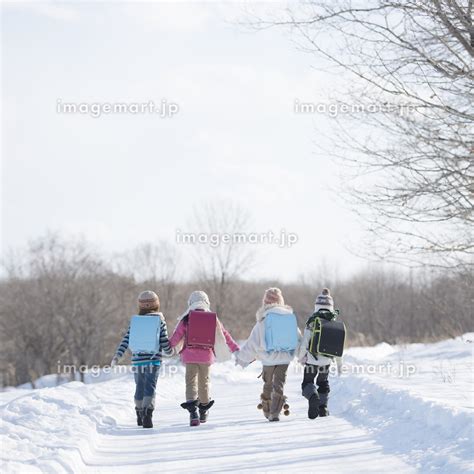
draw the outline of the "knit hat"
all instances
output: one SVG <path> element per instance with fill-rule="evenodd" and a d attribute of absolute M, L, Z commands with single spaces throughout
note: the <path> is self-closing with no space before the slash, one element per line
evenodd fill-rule
<path fill-rule="evenodd" d="M 284 305 L 284 299 L 282 293 L 280 289 L 275 287 L 273 287 L 266 290 L 263 299 L 263 303 L 264 305 L 273 304 Z"/>
<path fill-rule="evenodd" d="M 328 288 L 324 288 L 321 293 L 321 294 L 316 297 L 315 304 L 315 309 L 316 313 L 319 309 L 327 309 L 331 311 L 334 311 L 334 304 L 332 296 L 330 295 L 330 291 Z"/>
<path fill-rule="evenodd" d="M 147 290 L 140 293 L 138 297 L 138 303 L 139 309 L 152 310 L 158 310 L 160 306 L 159 296 L 154 292 L 150 290 Z"/>
<path fill-rule="evenodd" d="M 196 309 L 210 310 L 210 303 L 208 295 L 203 291 L 193 291 L 190 296 L 188 300 L 188 311 Z"/>

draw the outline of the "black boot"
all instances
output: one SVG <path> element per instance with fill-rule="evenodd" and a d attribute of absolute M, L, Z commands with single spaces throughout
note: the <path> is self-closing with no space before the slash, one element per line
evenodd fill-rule
<path fill-rule="evenodd" d="M 329 416 L 328 403 L 329 396 L 329 392 L 319 393 L 319 415 L 320 417 L 324 417 Z"/>
<path fill-rule="evenodd" d="M 310 419 L 314 419 L 320 416 L 319 411 L 319 398 L 317 394 L 313 394 L 309 400 L 308 401 L 308 418 Z"/>
<path fill-rule="evenodd" d="M 182 403 L 181 406 L 184 409 L 188 410 L 190 414 L 190 426 L 199 426 L 200 424 L 200 419 L 198 411 L 198 400 L 194 400 L 196 401 L 190 401 Z"/>
<path fill-rule="evenodd" d="M 152 408 L 147 408 L 143 410 L 143 418 L 142 420 L 143 428 L 153 428 L 153 424 L 152 420 L 153 410 Z"/>
<path fill-rule="evenodd" d="M 319 409 L 320 401 L 318 393 L 315 388 L 314 384 L 307 384 L 303 386 L 302 393 L 304 397 L 308 400 L 308 418 L 313 419 L 317 418 L 319 414 Z"/>
<path fill-rule="evenodd" d="M 214 400 L 210 400 L 206 405 L 200 403 L 199 406 L 199 417 L 200 423 L 204 423 L 207 421 L 208 415 L 208 411 L 214 404 Z"/>
<path fill-rule="evenodd" d="M 142 426 L 143 424 L 142 420 L 143 416 L 143 410 L 138 408 L 135 408 L 136 412 L 137 420 L 137 424 L 138 426 Z"/>
<path fill-rule="evenodd" d="M 320 405 L 318 410 L 319 412 L 319 417 L 324 417 L 329 416 L 329 411 L 327 405 Z"/>

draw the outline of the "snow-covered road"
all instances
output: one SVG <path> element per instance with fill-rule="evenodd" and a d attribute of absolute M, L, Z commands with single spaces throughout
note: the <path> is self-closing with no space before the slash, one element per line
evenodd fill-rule
<path fill-rule="evenodd" d="M 76 382 L 35 391 L 15 391 L 2 394 L 2 472 L 187 472 L 255 471 L 260 472 L 401 472 L 469 472 L 472 468 L 472 403 L 458 403 L 459 409 L 452 402 L 443 404 L 444 390 L 472 390 L 472 345 L 455 345 L 453 340 L 433 345 L 433 350 L 419 364 L 427 370 L 429 355 L 435 354 L 442 344 L 459 357 L 450 359 L 457 369 L 458 380 L 447 384 L 439 383 L 441 396 L 438 404 L 428 392 L 426 400 L 409 391 L 425 383 L 425 370 L 396 386 L 392 376 L 346 375 L 332 378 L 331 417 L 309 421 L 306 416 L 306 403 L 300 394 L 301 370 L 296 364 L 290 368 L 287 389 L 292 414 L 278 423 L 268 423 L 256 408 L 262 381 L 257 378 L 259 367 L 255 364 L 244 371 L 230 363 L 213 366 L 213 395 L 216 400 L 208 423 L 194 428 L 188 426 L 187 413 L 178 406 L 184 395 L 183 367 L 175 375 L 164 375 L 159 381 L 155 428 L 148 430 L 136 427 L 132 402 L 134 383 L 129 374 L 99 383 L 87 384 Z M 348 357 L 351 363 L 363 362 L 368 349 Z M 390 359 L 396 351 L 381 355 L 379 349 L 373 348 L 371 358 Z M 412 353 L 410 347 L 403 349 L 406 358 Z"/>

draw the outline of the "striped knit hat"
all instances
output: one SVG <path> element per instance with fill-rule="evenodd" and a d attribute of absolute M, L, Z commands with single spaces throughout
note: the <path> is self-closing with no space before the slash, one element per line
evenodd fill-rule
<path fill-rule="evenodd" d="M 315 309 L 316 313 L 319 309 L 327 309 L 331 311 L 334 311 L 334 304 L 332 296 L 330 295 L 330 291 L 328 288 L 324 288 L 321 293 L 321 294 L 316 297 L 315 304 Z"/>
<path fill-rule="evenodd" d="M 266 290 L 263 299 L 263 303 L 264 305 L 273 304 L 284 305 L 284 299 L 282 293 L 280 289 L 275 287 L 273 287 Z"/>
<path fill-rule="evenodd" d="M 139 309 L 152 310 L 158 310 L 160 306 L 159 296 L 154 292 L 150 290 L 147 290 L 140 293 L 138 297 L 138 303 Z"/>

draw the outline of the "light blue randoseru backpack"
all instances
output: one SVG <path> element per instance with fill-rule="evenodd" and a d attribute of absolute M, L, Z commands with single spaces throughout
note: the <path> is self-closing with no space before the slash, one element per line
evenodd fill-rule
<path fill-rule="evenodd" d="M 292 352 L 296 350 L 298 342 L 298 332 L 296 316 L 293 314 L 283 314 L 269 312 L 265 318 L 265 332 L 266 352 L 271 353 L 277 351 L 288 352 Z"/>
<path fill-rule="evenodd" d="M 158 316 L 142 316 L 136 315 L 131 318 L 130 326 L 129 343 L 130 349 L 135 352 L 158 353 L 160 348 L 160 338 L 161 318 Z"/>

